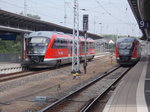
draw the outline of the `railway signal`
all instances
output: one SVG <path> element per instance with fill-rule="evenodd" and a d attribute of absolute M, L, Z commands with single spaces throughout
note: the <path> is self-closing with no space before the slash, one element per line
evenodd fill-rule
<path fill-rule="evenodd" d="M 88 29 L 88 14 L 84 14 L 83 17 L 83 31 L 87 31 Z"/>

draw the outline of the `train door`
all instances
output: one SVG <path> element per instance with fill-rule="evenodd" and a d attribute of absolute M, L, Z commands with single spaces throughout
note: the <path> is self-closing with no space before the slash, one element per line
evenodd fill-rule
<path fill-rule="evenodd" d="M 27 51 L 27 45 L 29 40 L 28 35 L 29 34 L 25 34 L 22 41 L 23 41 L 23 58 L 22 56 L 23 61 L 26 60 L 24 61 L 28 60 Z"/>

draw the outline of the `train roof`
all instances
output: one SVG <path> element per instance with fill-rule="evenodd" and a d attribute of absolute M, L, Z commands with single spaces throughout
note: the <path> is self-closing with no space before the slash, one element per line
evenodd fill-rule
<path fill-rule="evenodd" d="M 62 32 L 50 31 L 37 31 L 30 33 L 26 38 L 32 37 L 41 36 L 51 38 L 53 34 L 61 35 L 68 36 L 72 37 L 72 38 L 69 39 L 72 39 L 73 37 L 74 36 L 71 34 L 66 34 Z M 79 37 L 81 41 L 84 41 L 85 40 L 83 36 L 81 36 Z M 90 41 L 95 41 L 93 39 L 88 37 L 87 40 Z M 77 40 L 77 37 L 76 38 Z"/>
<path fill-rule="evenodd" d="M 58 32 L 56 33 L 57 32 L 47 31 L 36 31 L 31 33 L 27 36 L 29 37 L 42 36 L 52 38 L 50 37 L 54 34 L 58 34 Z M 60 34 L 62 34 L 61 32 Z"/>
<path fill-rule="evenodd" d="M 128 41 L 129 42 L 133 42 L 134 40 L 138 40 L 137 41 L 139 40 L 133 37 L 123 37 L 118 39 L 117 38 L 117 42 Z"/>

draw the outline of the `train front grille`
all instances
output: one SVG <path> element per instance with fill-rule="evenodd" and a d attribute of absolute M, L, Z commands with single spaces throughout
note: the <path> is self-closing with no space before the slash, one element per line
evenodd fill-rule
<path fill-rule="evenodd" d="M 120 60 L 124 62 L 130 61 L 130 57 L 126 56 L 120 56 Z"/>
<path fill-rule="evenodd" d="M 44 60 L 44 56 L 29 56 L 30 60 L 35 63 L 43 62 Z"/>

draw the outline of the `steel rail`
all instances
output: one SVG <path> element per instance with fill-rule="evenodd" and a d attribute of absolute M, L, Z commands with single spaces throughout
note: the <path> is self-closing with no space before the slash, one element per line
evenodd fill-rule
<path fill-rule="evenodd" d="M 15 79 L 25 77 L 31 75 L 33 75 L 38 73 L 40 72 L 29 72 L 28 74 L 28 70 L 27 72 L 22 72 L 10 74 L 4 75 L 0 77 L 0 83 L 3 82 Z M 26 74 L 25 75 L 25 73 L 26 73 Z"/>
<path fill-rule="evenodd" d="M 117 66 L 114 67 L 106 72 L 102 73 L 98 78 L 93 80 L 94 81 L 91 81 L 85 85 L 76 90 L 77 91 L 72 92 L 64 97 L 61 98 L 55 102 L 47 106 L 39 111 L 40 112 L 48 112 L 49 110 L 62 103 L 66 100 L 68 100 L 66 99 L 74 95 L 80 91 L 88 87 L 96 82 L 100 80 L 111 73 L 120 68 L 121 67 L 117 65 Z"/>
<path fill-rule="evenodd" d="M 118 82 L 132 67 L 129 68 L 121 74 L 119 78 L 114 82 L 112 83 L 113 84 L 108 87 L 108 89 L 107 87 L 105 91 L 95 98 L 92 102 L 88 103 L 85 107 L 82 108 L 80 112 L 89 112 L 93 105 L 105 94 L 111 89 L 111 86 Z"/>

